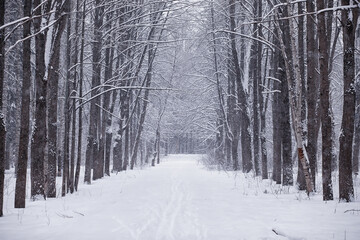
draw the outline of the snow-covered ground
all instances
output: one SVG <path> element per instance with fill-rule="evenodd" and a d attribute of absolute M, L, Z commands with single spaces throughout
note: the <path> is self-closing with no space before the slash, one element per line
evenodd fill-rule
<path fill-rule="evenodd" d="M 198 163 L 201 156 L 191 155 L 173 155 L 163 159 L 162 163 L 154 168 L 124 172 L 94 182 L 90 185 L 80 185 L 79 192 L 63 197 L 34 202 L 27 201 L 27 208 L 20 210 L 13 208 L 14 194 L 14 179 L 11 171 L 6 174 L 6 192 L 4 212 L 5 216 L 0 219 L 0 240 L 76 240 L 120 239 L 125 240 L 137 239 L 150 240 L 191 240 L 195 239 L 214 240 L 253 239 L 306 239 L 310 240 L 327 239 L 339 239 L 356 240 L 360 239 L 360 202 L 341 203 L 337 201 L 323 202 L 320 194 L 313 195 L 309 200 L 304 193 L 298 193 L 295 189 L 276 186 L 269 181 L 264 181 L 239 173 L 212 171 L 207 170 Z M 355 192 L 359 192 L 358 184 Z"/>

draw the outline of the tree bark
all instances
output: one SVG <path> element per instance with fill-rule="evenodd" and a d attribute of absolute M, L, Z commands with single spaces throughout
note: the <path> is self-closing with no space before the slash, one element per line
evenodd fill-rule
<path fill-rule="evenodd" d="M 320 119 L 319 118 L 319 106 L 318 102 L 319 96 L 319 75 L 317 71 L 318 66 L 318 62 L 317 49 L 318 44 L 316 40 L 316 21 L 315 17 L 311 15 L 306 15 L 306 25 L 307 33 L 306 31 L 307 67 L 307 107 L 308 111 L 307 124 L 308 131 L 307 132 L 307 139 L 308 143 L 307 146 L 307 150 L 309 161 L 311 177 L 313 186 L 315 187 L 316 178 L 317 160 L 317 153 L 319 126 Z M 315 3 L 311 0 L 306 0 L 306 6 L 307 12 L 315 12 Z"/>
<path fill-rule="evenodd" d="M 284 42 L 283 36 L 278 38 L 280 42 L 280 47 L 285 63 L 286 76 L 288 84 L 289 98 L 290 103 L 291 117 L 295 136 L 298 155 L 299 159 L 300 159 L 304 174 L 306 183 L 306 189 L 308 196 L 313 190 L 311 178 L 309 171 L 308 161 L 306 157 L 305 150 L 302 139 L 303 133 L 303 127 L 301 124 L 301 79 L 299 66 L 299 62 L 297 56 L 296 42 L 295 35 L 296 37 L 293 19 L 290 18 L 288 22 L 289 32 L 284 37 L 290 36 L 290 46 L 287 46 Z M 289 16 L 292 11 L 290 2 L 291 1 L 287 0 L 286 4 L 287 8 L 285 13 L 285 17 Z M 275 25 L 279 32 L 282 32 L 278 21 L 274 21 Z"/>
<path fill-rule="evenodd" d="M 63 150 L 64 156 L 62 170 L 63 168 L 62 181 L 62 191 L 61 195 L 64 197 L 69 190 L 69 178 L 70 172 L 69 174 L 70 156 L 70 128 L 71 124 L 70 111 L 70 105 L 71 101 L 70 96 L 70 85 L 71 77 L 72 57 L 71 59 L 72 51 L 71 26 L 71 18 L 70 14 L 67 18 L 67 35 L 66 58 L 66 69 L 65 92 L 64 116 L 64 145 Z"/>
<path fill-rule="evenodd" d="M 280 101 L 281 87 L 280 76 L 280 72 L 278 71 L 279 67 L 279 63 L 281 55 L 280 51 L 276 49 L 273 56 L 272 62 L 272 66 L 273 72 L 271 75 L 277 79 L 273 83 L 273 88 L 274 94 L 273 92 L 272 107 L 272 113 L 273 135 L 273 163 L 272 178 L 277 184 L 281 184 L 281 169 L 282 165 L 281 146 L 282 141 L 281 140 L 281 131 L 280 124 L 281 120 L 280 109 L 281 104 Z M 276 45 L 277 39 L 275 43 Z"/>
<path fill-rule="evenodd" d="M 48 166 L 46 179 L 47 181 L 47 197 L 51 198 L 55 198 L 56 196 L 57 153 L 57 139 L 58 119 L 57 117 L 58 113 L 57 109 L 58 101 L 58 89 L 60 58 L 60 50 L 61 40 L 62 34 L 66 24 L 66 17 L 62 14 L 69 9 L 62 9 L 62 4 L 68 5 L 66 3 L 62 3 L 62 0 L 57 0 L 55 4 L 55 19 L 59 19 L 53 30 L 51 49 L 50 51 L 51 53 L 49 62 L 48 73 L 48 83 L 47 87 L 48 95 L 48 111 L 47 115 L 48 127 Z"/>
<path fill-rule="evenodd" d="M 356 91 L 356 106 L 355 125 L 354 139 L 353 162 L 353 171 L 357 176 L 359 173 L 359 166 L 360 138 L 360 57 L 358 54 L 355 60 L 355 75 L 357 76 L 355 80 L 356 81 L 355 85 Z M 360 30 L 359 23 L 358 23 L 355 40 L 356 38 L 355 46 L 360 46 Z"/>
<path fill-rule="evenodd" d="M 286 80 L 286 75 L 285 71 L 281 71 L 281 80 L 282 78 L 281 87 L 281 92 L 280 96 L 281 100 L 280 112 L 281 120 L 280 118 L 281 130 L 281 134 L 282 156 L 282 176 L 283 174 L 282 184 L 285 186 L 293 186 L 293 175 L 292 146 L 291 135 L 290 114 L 289 110 L 290 106 L 289 101 L 289 97 L 288 84 Z M 279 69 L 286 69 L 283 57 L 280 61 Z"/>
<path fill-rule="evenodd" d="M 101 83 L 101 64 L 102 58 L 101 54 L 102 42 L 102 30 L 101 28 L 103 24 L 104 6 L 102 0 L 96 0 L 95 3 L 94 29 L 94 41 L 92 45 L 93 55 L 92 60 L 93 58 L 92 66 L 93 70 L 92 79 L 92 88 L 99 86 Z M 93 139 L 92 154 L 94 155 L 93 160 L 93 180 L 97 180 L 103 176 L 103 167 L 104 161 L 103 152 L 100 152 L 100 148 L 101 128 L 100 113 L 101 99 L 102 98 L 98 97 L 93 100 L 92 104 L 93 110 L 91 116 L 93 119 L 93 124 L 92 135 Z M 99 91 L 98 90 L 94 91 L 91 92 L 95 94 Z"/>
<path fill-rule="evenodd" d="M 260 167 L 260 137 L 259 133 L 260 129 L 259 108 L 259 84 L 261 81 L 261 68 L 262 70 L 261 63 L 262 53 L 261 44 L 256 40 L 253 40 L 252 47 L 250 65 L 250 75 L 252 79 L 253 85 L 253 141 L 254 163 L 255 173 L 257 177 L 261 174 Z M 254 1 L 254 15 L 257 19 L 260 13 L 258 7 L 262 3 L 258 1 Z M 254 25 L 252 37 L 255 39 L 259 38 L 258 30 L 259 32 L 259 24 L 255 23 Z"/>
<path fill-rule="evenodd" d="M 354 132 L 355 102 L 355 58 L 355 35 L 359 13 L 359 8 L 354 8 L 352 9 L 342 10 L 343 38 L 343 45 L 344 43 L 343 51 L 344 55 L 343 60 L 344 89 L 343 88 L 344 95 L 343 112 L 340 139 L 339 168 L 339 199 L 348 202 L 353 201 L 354 193 L 352 170 L 352 152 Z M 342 0 L 341 2 L 344 7 L 350 5 L 350 0 Z"/>
<path fill-rule="evenodd" d="M 43 18 L 36 18 L 33 20 L 34 32 L 41 32 L 35 36 L 35 50 L 36 54 L 35 61 L 36 66 L 35 75 L 36 95 L 35 99 L 36 103 L 35 112 L 35 125 L 31 147 L 31 198 L 35 200 L 40 197 L 45 199 L 45 179 L 44 172 L 45 152 L 47 141 L 47 126 L 46 122 L 47 100 L 47 81 L 45 78 L 45 54 L 46 36 L 47 32 L 45 30 L 41 31 Z M 42 6 L 42 2 L 39 0 L 33 0 L 34 10 L 34 15 L 41 15 L 46 11 L 47 13 L 49 2 Z"/>
<path fill-rule="evenodd" d="M 4 191 L 5 169 L 5 143 L 6 135 L 5 122 L 3 110 L 3 94 L 4 80 L 5 60 L 4 62 L 5 57 L 4 52 L 5 54 L 5 28 L 0 31 L 0 140 L 0 195 L 0 217 L 3 216 L 3 207 Z M 0 0 L 0 26 L 4 26 L 5 4 L 5 0 Z"/>
<path fill-rule="evenodd" d="M 75 189 L 75 160 L 76 156 L 75 156 L 76 134 L 76 100 L 75 96 L 73 96 L 72 103 L 72 124 L 71 122 L 72 127 L 71 140 L 71 151 L 70 164 L 69 179 L 69 183 L 70 193 L 73 193 Z M 79 38 L 78 34 L 75 38 L 74 43 L 74 51 L 72 55 L 72 59 L 73 66 L 71 67 L 72 71 L 70 77 L 71 75 L 71 79 L 73 79 L 72 84 L 72 95 L 76 92 L 77 88 L 78 70 L 78 56 L 79 50 L 78 46 Z M 80 5 L 79 0 L 77 0 L 76 3 L 75 24 L 74 28 L 76 33 L 78 32 L 79 28 L 79 23 L 80 15 L 79 13 L 80 9 Z M 68 20 L 71 21 L 71 19 L 69 16 Z"/>
<path fill-rule="evenodd" d="M 319 54 L 320 72 L 320 90 L 321 120 L 322 142 L 322 172 L 323 194 L 323 201 L 333 200 L 333 195 L 331 175 L 332 149 L 332 124 L 330 106 L 330 83 L 328 67 L 329 67 L 329 53 L 328 38 L 332 36 L 327 35 L 326 29 L 326 24 L 325 13 L 321 13 L 317 15 L 318 21 Z M 325 8 L 325 0 L 317 0 L 317 9 L 321 10 Z"/>
<path fill-rule="evenodd" d="M 252 153 L 248 150 L 251 149 L 250 119 L 248 113 L 248 105 L 246 93 L 243 84 L 241 70 L 239 63 L 238 55 L 236 47 L 235 31 L 236 27 L 235 16 L 235 0 L 229 0 L 230 25 L 230 38 L 232 59 L 234 66 L 236 81 L 238 102 L 239 112 L 239 118 L 241 126 L 241 146 L 242 150 L 243 172 L 249 172 L 253 169 L 252 160 Z M 233 135 L 238 134 L 237 132 Z"/>
<path fill-rule="evenodd" d="M 22 65 L 23 69 L 22 95 L 21 104 L 21 117 L 20 130 L 19 149 L 18 154 L 15 195 L 15 208 L 25 208 L 26 188 L 26 182 L 28 159 L 29 142 L 30 100 L 31 76 L 31 41 L 32 40 L 28 39 L 23 41 L 23 61 Z M 31 0 L 25 0 L 24 3 L 24 17 L 31 17 L 32 2 Z M 23 38 L 28 37 L 31 33 L 31 20 L 23 24 Z"/>
<path fill-rule="evenodd" d="M 301 93 L 302 98 L 301 101 L 301 120 L 302 126 L 306 126 L 307 122 L 307 118 L 306 105 L 307 103 L 306 98 L 307 94 L 306 89 L 305 66 L 305 59 L 304 36 L 304 17 L 300 16 L 298 20 L 298 52 L 300 68 L 300 72 L 302 84 Z M 297 182 L 299 190 L 305 190 L 306 188 L 306 184 L 303 172 L 301 165 L 300 159 L 298 159 L 298 167 Z M 304 11 L 302 2 L 298 2 L 298 13 L 299 15 L 303 15 Z M 303 127 L 303 141 L 307 143 L 307 128 Z"/>
<path fill-rule="evenodd" d="M 84 42 L 85 28 L 86 4 L 86 0 L 83 1 L 82 17 L 82 21 L 81 40 L 80 54 L 79 79 L 79 103 L 78 124 L 78 145 L 77 160 L 74 184 L 75 191 L 79 190 L 78 189 L 79 178 L 80 174 L 80 170 L 82 155 L 82 136 L 83 124 L 82 115 L 83 111 L 82 106 L 83 84 L 83 80 L 84 74 L 83 75 L 84 65 Z"/>

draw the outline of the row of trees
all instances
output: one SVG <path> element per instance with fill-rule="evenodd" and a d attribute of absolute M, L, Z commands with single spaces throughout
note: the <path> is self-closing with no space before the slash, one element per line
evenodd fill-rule
<path fill-rule="evenodd" d="M 16 171 L 15 208 L 25 208 L 28 163 L 30 162 L 31 184 L 31 199 L 56 197 L 59 193 L 56 187 L 57 176 L 62 176 L 61 196 L 74 192 L 78 187 L 82 158 L 85 162 L 84 182 L 89 183 L 111 173 L 134 168 L 135 164 L 159 163 L 160 147 L 166 148 L 160 140 L 160 127 L 172 84 L 170 80 L 174 74 L 177 56 L 176 31 L 171 31 L 180 14 L 192 5 L 188 2 L 145 0 L 104 1 L 70 0 L 48 0 L 2 1 L 0 29 L 1 33 L 1 93 L 6 83 L 7 109 L 1 116 L 1 165 L 0 174 L 1 192 L 4 187 L 4 169 L 15 165 Z M 22 17 L 14 17 L 13 12 L 23 13 Z M 16 87 L 12 88 L 11 81 L 16 81 Z M 11 104 L 22 107 L 8 108 Z M 16 126 L 20 126 L 20 131 L 16 131 Z M 5 124 L 8 131 L 5 137 Z M 167 139 L 173 138 L 168 134 Z M 147 115 L 151 116 L 147 122 Z"/>
<path fill-rule="evenodd" d="M 137 0 L 108 1 L 102 0 L 16 0 L 10 1 L 0 0 L 0 140 L 0 202 L 3 198 L 4 170 L 14 165 L 16 172 L 15 208 L 25 208 L 27 167 L 31 164 L 31 199 L 57 197 L 56 176 L 62 176 L 61 196 L 77 191 L 82 161 L 85 167 L 84 182 L 89 183 L 111 173 L 134 168 L 136 164 L 155 164 L 160 161 L 160 151 L 179 153 L 198 153 L 207 148 L 213 150 L 215 163 L 236 171 L 253 172 L 264 179 L 270 177 L 280 184 L 293 185 L 294 151 L 298 164 L 298 186 L 309 193 L 315 190 L 317 171 L 322 170 L 324 200 L 333 199 L 331 173 L 339 166 L 340 198 L 350 202 L 353 197 L 352 172 L 358 173 L 360 110 L 355 115 L 355 92 L 359 92 L 360 81 L 355 82 L 356 40 L 360 34 L 358 29 L 359 2 L 343 0 L 337 4 L 330 0 L 304 1 L 277 0 L 257 1 L 213 0 L 209 1 Z M 341 130 L 335 123 L 342 120 Z M 340 141 L 335 140 L 340 131 Z"/>
<path fill-rule="evenodd" d="M 318 169 L 321 169 L 322 179 L 323 200 L 333 200 L 332 175 L 338 159 L 340 200 L 350 201 L 354 198 L 352 174 L 359 172 L 359 108 L 355 111 L 355 101 L 359 104 L 359 98 L 355 100 L 355 93 L 359 93 L 359 77 L 355 86 L 356 70 L 355 58 L 356 52 L 355 44 L 360 35 L 356 34 L 360 6 L 358 1 L 343 1 L 336 3 L 324 0 L 292 2 L 288 0 L 239 2 L 232 0 L 213 0 L 208 3 L 205 15 L 208 19 L 206 25 L 210 64 L 213 66 L 209 73 L 215 83 L 214 92 L 217 96 L 217 132 L 214 144 L 215 152 L 214 156 L 217 161 L 234 170 L 240 169 L 239 159 L 241 159 L 243 172 L 253 171 L 265 180 L 272 171 L 271 178 L 279 184 L 294 185 L 293 168 L 293 146 L 298 158 L 298 173 L 297 184 L 301 190 L 306 190 L 308 194 L 314 191 Z M 339 151 L 337 151 L 334 118 L 341 114 L 342 118 L 339 140 Z M 339 98 L 340 86 L 343 86 L 343 107 L 334 110 L 334 97 Z M 269 152 L 272 157 L 272 170 L 268 169 Z M 321 167 L 317 164 L 320 151 Z M 237 154 L 240 142 L 241 155 Z M 272 147 L 268 144 L 272 136 Z M 272 121 L 267 117 L 272 115 Z"/>

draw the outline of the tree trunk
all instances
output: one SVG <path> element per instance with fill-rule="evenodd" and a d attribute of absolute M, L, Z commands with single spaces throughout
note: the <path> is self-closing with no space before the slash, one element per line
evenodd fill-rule
<path fill-rule="evenodd" d="M 280 124 L 281 120 L 280 109 L 281 104 L 280 102 L 281 90 L 280 73 L 278 70 L 279 68 L 279 63 L 281 55 L 280 51 L 276 49 L 273 55 L 272 64 L 272 77 L 277 79 L 273 81 L 273 88 L 274 94 L 273 92 L 272 107 L 272 114 L 273 136 L 273 163 L 272 178 L 277 184 L 281 184 L 281 170 L 282 166 L 281 143 L 282 143 L 281 138 L 281 131 Z M 275 45 L 278 41 L 274 37 Z"/>
<path fill-rule="evenodd" d="M 359 173 L 359 166 L 360 138 L 360 57 L 358 54 L 355 60 L 355 75 L 357 76 L 355 80 L 356 96 L 356 103 L 355 124 L 354 141 L 353 160 L 353 171 L 357 176 Z M 360 46 L 360 30 L 359 23 L 358 23 L 355 40 L 356 38 L 355 46 L 358 47 Z"/>
<path fill-rule="evenodd" d="M 83 123 L 82 116 L 82 106 L 83 84 L 83 80 L 84 74 L 83 76 L 84 62 L 84 44 L 85 26 L 86 4 L 86 0 L 84 0 L 83 5 L 82 16 L 82 20 L 81 41 L 80 55 L 79 78 L 79 103 L 78 124 L 78 143 L 77 162 L 76 167 L 74 187 L 76 191 L 78 190 L 78 186 L 80 173 L 81 160 L 82 156 L 82 127 Z"/>
<path fill-rule="evenodd" d="M 0 32 L 0 140 L 0 195 L 0 217 L 3 216 L 3 207 L 4 191 L 5 169 L 5 142 L 6 136 L 5 121 L 3 112 L 3 94 L 4 80 L 5 60 L 4 62 L 5 56 L 4 57 L 5 50 L 5 40 L 4 42 L 5 34 L 5 29 L 1 29 Z M 5 4 L 5 0 L 0 0 L 0 26 L 4 26 Z"/>
<path fill-rule="evenodd" d="M 130 126 L 130 121 L 129 117 L 130 111 L 130 104 L 129 102 L 130 98 L 131 90 L 128 90 L 126 93 L 126 97 L 124 105 L 125 106 L 124 111 L 124 117 L 126 125 L 124 131 L 124 143 L 123 141 L 124 146 L 124 150 L 123 161 L 122 170 L 126 171 L 129 164 L 129 152 L 130 134 L 131 129 Z"/>
<path fill-rule="evenodd" d="M 29 140 L 30 100 L 31 76 L 31 39 L 23 40 L 23 61 L 22 65 L 23 69 L 23 75 L 21 107 L 21 113 L 20 134 L 17 167 L 15 195 L 15 208 L 25 208 L 26 188 L 26 182 L 28 159 Z M 31 34 L 31 20 L 23 24 L 23 37 L 24 39 Z M 31 17 L 31 0 L 26 0 L 24 3 L 24 17 Z"/>
<path fill-rule="evenodd" d="M 312 183 L 315 188 L 316 177 L 317 161 L 317 153 L 319 125 L 320 120 L 318 111 L 319 107 L 318 101 L 319 97 L 319 76 L 317 70 L 318 65 L 317 48 L 318 44 L 316 40 L 316 24 L 314 16 L 308 15 L 306 17 L 306 25 L 307 33 L 306 31 L 307 67 L 307 106 L 308 110 L 307 125 L 307 139 L 308 143 L 307 146 L 307 150 L 312 179 Z M 315 3 L 311 0 L 306 0 L 306 6 L 307 12 L 315 12 Z"/>
<path fill-rule="evenodd" d="M 266 49 L 265 68 L 264 67 L 263 81 L 261 81 L 262 77 L 261 70 L 258 77 L 261 84 L 259 87 L 259 101 L 260 123 L 260 147 L 261 165 L 261 169 L 262 179 L 268 179 L 268 162 L 266 142 L 266 115 L 268 98 L 267 95 L 264 99 L 264 94 L 266 83 L 266 69 L 268 65 L 269 51 L 270 50 Z M 262 69 L 262 52 L 263 46 L 259 41 L 258 46 L 258 52 L 257 63 L 258 69 Z M 262 21 L 262 1 L 258 5 L 258 15 L 259 21 Z M 258 30 L 259 32 L 258 37 L 263 38 L 262 28 L 262 24 L 259 24 Z M 269 85 L 268 88 L 269 90 Z"/>
<path fill-rule="evenodd" d="M 304 16 L 300 16 L 298 20 L 298 52 L 300 68 L 300 72 L 302 84 L 301 93 L 302 98 L 301 101 L 301 120 L 302 126 L 306 126 L 307 122 L 306 107 L 307 102 L 306 99 L 307 93 L 306 95 L 306 90 L 305 67 L 305 60 L 304 37 Z M 299 190 L 305 190 L 306 188 L 306 184 L 303 172 L 301 165 L 300 159 L 298 159 L 298 166 L 297 183 Z M 304 11 L 302 2 L 298 2 L 298 13 L 299 15 L 303 15 Z M 303 127 L 303 141 L 307 143 L 307 128 Z"/>
<path fill-rule="evenodd" d="M 158 128 L 156 132 L 157 136 L 157 156 L 156 160 L 157 164 L 160 164 L 160 150 L 161 136 L 160 129 L 160 125 L 158 125 Z"/>
<path fill-rule="evenodd" d="M 257 177 L 261 174 L 260 167 L 260 137 L 259 133 L 260 129 L 259 108 L 259 84 L 261 81 L 261 69 L 262 69 L 261 65 L 262 53 L 261 44 L 257 40 L 253 40 L 250 64 L 250 75 L 252 79 L 253 85 L 253 141 L 254 163 L 255 173 Z M 254 1 L 254 15 L 257 19 L 261 14 L 259 12 L 258 5 L 261 5 L 261 2 L 257 1 Z M 257 39 L 259 36 L 258 32 L 259 28 L 257 23 L 255 23 L 254 26 L 252 38 Z"/>
<path fill-rule="evenodd" d="M 131 160 L 131 164 L 130 168 L 133 169 L 134 167 L 135 162 L 137 158 L 137 154 L 141 136 L 143 128 L 143 124 L 144 124 L 147 111 L 148 102 L 149 94 L 149 88 L 151 84 L 152 76 L 153 64 L 155 57 L 156 51 L 157 50 L 152 47 L 154 46 L 150 46 L 149 49 L 148 54 L 149 58 L 148 63 L 148 69 L 146 74 L 145 85 L 146 89 L 145 89 L 143 105 L 142 104 L 142 109 L 138 125 L 137 133 L 136 133 L 134 146 L 132 150 Z M 149 39 L 153 38 L 150 34 Z M 139 96 L 136 97 L 138 98 Z"/>
<path fill-rule="evenodd" d="M 57 0 L 55 4 L 55 19 L 59 19 L 53 30 L 53 37 L 51 47 L 51 54 L 49 62 L 48 73 L 48 111 L 47 115 L 48 127 L 48 166 L 46 179 L 47 181 L 47 197 L 52 198 L 56 198 L 56 192 L 57 148 L 57 139 L 58 119 L 57 117 L 58 113 L 57 109 L 58 101 L 58 89 L 60 58 L 60 49 L 62 34 L 66 24 L 66 17 L 62 13 L 68 9 L 62 9 L 62 0 Z"/>
<path fill-rule="evenodd" d="M 214 12 L 213 1 L 211 1 L 211 14 L 212 36 L 212 46 L 214 62 L 214 69 L 216 80 L 216 87 L 219 107 L 218 114 L 218 119 L 219 123 L 218 126 L 219 132 L 219 136 L 216 153 L 217 161 L 222 164 L 224 163 L 224 157 L 228 155 L 226 149 L 228 149 L 227 140 L 227 117 L 224 104 L 223 91 L 220 84 L 220 76 L 218 62 L 217 44 L 215 32 L 215 19 Z"/>
<path fill-rule="evenodd" d="M 47 100 L 47 82 L 45 78 L 45 53 L 46 37 L 47 31 L 43 31 L 35 36 L 35 50 L 36 54 L 35 61 L 36 66 L 35 75 L 36 95 L 35 99 L 36 103 L 35 112 L 35 125 L 31 147 L 31 198 L 35 200 L 40 197 L 45 199 L 45 181 L 44 172 L 45 152 L 47 141 L 47 126 L 46 122 Z M 48 3 L 43 6 L 41 0 L 34 0 L 33 4 L 34 6 L 34 15 L 38 16 L 43 14 L 43 8 L 47 8 Z M 34 32 L 38 32 L 41 31 L 43 18 L 36 18 L 33 20 Z"/>
<path fill-rule="evenodd" d="M 102 30 L 101 28 L 103 24 L 104 6 L 102 0 L 96 0 L 95 3 L 94 29 L 94 41 L 92 45 L 93 55 L 93 59 L 92 66 L 93 70 L 92 79 L 92 88 L 99 86 L 101 82 L 101 70 L 102 58 L 101 54 L 102 42 Z M 103 169 L 104 159 L 103 154 L 100 150 L 101 126 L 100 115 L 101 97 L 96 97 L 92 103 L 93 111 L 90 118 L 93 118 L 93 129 L 92 135 L 94 143 L 92 150 L 94 156 L 93 159 L 93 180 L 97 180 L 103 176 Z M 95 94 L 101 89 L 91 92 Z"/>
<path fill-rule="evenodd" d="M 73 96 L 72 105 L 72 122 L 71 145 L 71 155 L 70 162 L 69 183 L 70 193 L 73 193 L 75 189 L 75 160 L 76 156 L 75 155 L 76 133 L 76 100 L 75 96 Z M 76 93 L 77 80 L 78 74 L 77 75 L 78 67 L 78 48 L 79 36 L 75 36 L 74 47 L 74 52 L 72 56 L 73 60 L 72 61 L 73 65 L 72 70 L 71 79 L 73 79 L 72 86 L 72 94 Z M 79 11 L 80 5 L 79 0 L 76 1 L 75 26 L 75 32 L 77 33 L 79 29 L 79 20 L 80 16 Z M 69 17 L 69 22 L 71 18 Z"/>
<path fill-rule="evenodd" d="M 108 133 L 111 127 L 111 119 L 112 119 L 110 110 L 111 106 L 110 104 L 111 96 L 113 92 L 108 92 L 104 94 L 103 100 L 102 123 L 100 143 L 101 161 L 101 166 L 102 170 L 101 173 L 101 177 L 103 177 L 104 173 L 109 176 L 110 174 L 109 170 L 110 160 L 110 152 L 107 151 L 108 147 L 107 145 L 110 144 L 111 146 L 111 139 L 108 138 Z M 114 48 L 111 37 L 112 33 L 111 29 L 112 27 L 111 21 L 112 15 L 112 11 L 106 15 L 106 20 L 107 24 L 105 28 L 107 33 L 105 44 L 106 47 L 105 52 L 104 80 L 104 84 L 107 85 L 104 89 L 104 91 L 109 90 L 110 88 L 108 81 L 112 78 L 113 66 L 114 52 Z"/>
<path fill-rule="evenodd" d="M 317 15 L 318 21 L 319 50 L 320 76 L 320 90 L 321 120 L 322 142 L 322 171 L 323 193 L 323 201 L 333 200 L 333 196 L 331 174 L 332 150 L 332 124 L 330 106 L 330 83 L 328 67 L 329 67 L 329 53 L 328 38 L 332 37 L 327 35 L 326 28 L 326 24 L 325 13 L 321 13 Z M 317 0 L 317 9 L 321 10 L 325 8 L 325 0 Z"/>
<path fill-rule="evenodd" d="M 297 57 L 297 54 L 294 23 L 292 18 L 290 17 L 288 26 L 289 32 L 282 37 L 279 37 L 281 52 L 285 61 L 286 79 L 287 77 L 290 104 L 291 116 L 298 152 L 298 156 L 301 162 L 305 178 L 307 194 L 309 195 L 313 190 L 312 182 L 307 159 L 306 158 L 305 150 L 302 139 L 303 137 L 303 127 L 301 124 L 301 78 L 300 74 L 299 61 Z M 285 17 L 288 17 L 292 11 L 290 2 L 287 0 L 287 8 L 285 12 Z M 282 31 L 279 25 L 279 22 L 275 21 L 275 24 L 279 32 L 283 32 Z M 287 37 L 290 36 L 290 47 Z M 283 37 L 288 41 L 286 46 Z"/>
<path fill-rule="evenodd" d="M 352 9 L 342 10 L 343 33 L 343 45 L 344 43 L 343 51 L 344 55 L 343 60 L 344 89 L 343 88 L 344 95 L 343 112 L 341 128 L 340 143 L 339 166 L 339 199 L 348 202 L 354 200 L 354 191 L 352 173 L 352 152 L 354 132 L 355 101 L 355 46 L 355 36 L 359 11 L 358 7 Z M 342 0 L 341 2 L 344 7 L 350 5 L 350 0 Z"/>
<path fill-rule="evenodd" d="M 248 150 L 251 149 L 250 119 L 248 113 L 248 105 L 246 93 L 243 85 L 243 81 L 236 46 L 235 31 L 236 27 L 235 16 L 235 0 L 229 0 L 230 25 L 230 37 L 231 47 L 232 61 L 233 61 L 236 78 L 237 94 L 238 99 L 239 115 L 241 127 L 241 147 L 242 151 L 243 171 L 245 172 L 249 172 L 253 169 L 252 162 L 252 153 Z"/>
<path fill-rule="evenodd" d="M 293 185 L 293 174 L 292 151 L 291 131 L 290 118 L 289 106 L 290 107 L 289 101 L 289 97 L 288 84 L 286 80 L 286 73 L 283 71 L 280 72 L 282 81 L 281 84 L 281 92 L 280 96 L 281 100 L 280 113 L 281 134 L 282 156 L 282 171 L 283 175 L 282 184 L 285 186 L 289 186 Z M 279 69 L 285 69 L 285 64 L 283 59 L 281 59 Z"/>
<path fill-rule="evenodd" d="M 65 127 L 64 134 L 64 146 L 63 150 L 64 154 L 63 163 L 62 188 L 62 192 L 61 195 L 64 197 L 69 190 L 69 176 L 70 154 L 70 128 L 71 124 L 70 111 L 70 101 L 71 103 L 70 94 L 70 88 L 71 74 L 72 60 L 71 56 L 72 52 L 71 27 L 71 19 L 70 15 L 66 17 L 68 18 L 67 25 L 67 35 L 66 58 L 66 66 L 67 72 L 66 70 L 65 93 L 64 116 Z"/>

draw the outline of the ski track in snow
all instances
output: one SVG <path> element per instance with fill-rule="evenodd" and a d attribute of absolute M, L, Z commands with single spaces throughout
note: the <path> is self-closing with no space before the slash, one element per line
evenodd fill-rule
<path fill-rule="evenodd" d="M 323 202 L 320 192 L 309 200 L 304 194 L 263 181 L 241 173 L 209 171 L 197 163 L 201 156 L 195 155 L 173 155 L 163 159 L 162 163 L 156 167 L 119 173 L 94 182 L 90 185 L 79 185 L 79 192 L 65 197 L 34 202 L 28 200 L 26 209 L 13 209 L 15 180 L 11 172 L 7 172 L 6 181 L 4 217 L 0 218 L 0 240 L 22 240 L 26 239 L 49 240 L 63 240 L 65 235 L 67 240 L 96 240 L 100 239 L 149 240 L 234 240 L 250 239 L 285 240 L 339 239 L 356 240 L 360 239 L 360 213 L 356 211 L 345 212 L 350 209 L 360 209 L 360 200 L 348 204 L 335 201 Z M 359 180 L 356 180 L 355 192 L 359 192 Z M 60 194 L 60 184 L 57 190 Z M 62 179 L 58 179 L 59 185 Z"/>

